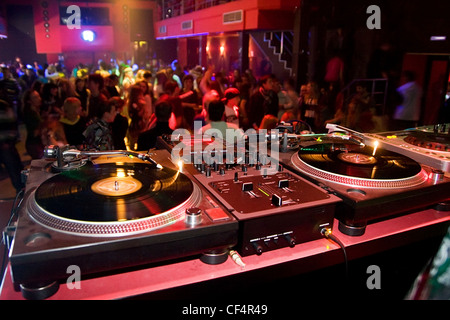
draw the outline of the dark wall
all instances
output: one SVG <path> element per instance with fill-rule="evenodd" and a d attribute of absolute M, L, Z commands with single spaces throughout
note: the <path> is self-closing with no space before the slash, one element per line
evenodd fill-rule
<path fill-rule="evenodd" d="M 0 62 L 8 63 L 13 62 L 16 56 L 20 56 L 23 62 L 31 64 L 36 60 L 43 65 L 46 61 L 46 55 L 37 54 L 36 50 L 33 14 L 32 6 L 8 5 L 6 7 L 6 14 L 8 35 L 7 39 L 0 40 Z"/>
<path fill-rule="evenodd" d="M 392 73 L 398 73 L 401 67 L 403 55 L 408 52 L 423 53 L 437 53 L 441 54 L 450 53 L 450 1 L 430 0 L 425 2 L 420 0 L 304 0 L 302 19 L 307 20 L 308 30 L 303 30 L 308 38 L 308 43 L 315 46 L 307 48 L 311 54 L 310 59 L 315 64 L 310 70 L 310 77 L 319 81 L 324 76 L 326 62 L 332 55 L 337 46 L 347 65 L 346 74 L 347 81 L 354 78 L 377 77 L 382 75 L 383 68 Z M 366 11 L 369 5 L 376 5 L 380 7 L 381 13 L 381 30 L 369 30 L 365 24 L 370 15 Z M 432 35 L 446 35 L 448 40 L 440 42 L 429 41 Z M 338 36 L 338 30 L 343 31 Z"/>

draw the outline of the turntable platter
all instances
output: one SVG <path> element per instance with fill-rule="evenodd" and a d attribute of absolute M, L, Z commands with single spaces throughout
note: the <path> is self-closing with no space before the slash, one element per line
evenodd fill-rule
<path fill-rule="evenodd" d="M 426 177 L 422 171 L 422 167 L 418 163 L 411 159 L 402 155 L 382 149 L 375 150 L 371 147 L 345 141 L 333 139 L 333 140 L 315 144 L 310 144 L 300 149 L 297 154 L 293 154 L 292 161 L 295 166 L 306 174 L 312 177 L 353 186 L 389 188 L 405 187 L 422 183 Z"/>
<path fill-rule="evenodd" d="M 135 163 L 119 164 L 108 164 L 85 166 L 78 170 L 63 172 L 50 178 L 42 183 L 35 191 L 33 199 L 30 204 L 30 214 L 36 221 L 49 227 L 64 231 L 85 234 L 117 234 L 133 232 L 146 231 L 169 224 L 183 217 L 186 207 L 194 206 L 200 197 L 197 189 L 188 177 L 176 170 L 165 167 L 161 169 L 142 163 Z"/>

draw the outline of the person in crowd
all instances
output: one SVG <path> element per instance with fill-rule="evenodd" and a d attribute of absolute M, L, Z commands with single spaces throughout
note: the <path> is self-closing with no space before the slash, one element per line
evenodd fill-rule
<path fill-rule="evenodd" d="M 109 98 L 114 97 L 120 97 L 120 90 L 118 85 L 119 83 L 119 78 L 116 74 L 112 74 L 104 78 L 105 80 L 105 88 L 108 93 L 108 96 Z"/>
<path fill-rule="evenodd" d="M 145 70 L 142 76 L 142 81 L 146 81 L 147 84 L 149 88 L 149 93 L 152 99 L 152 101 L 155 99 L 154 94 L 152 80 L 152 75 L 151 71 L 147 70 Z"/>
<path fill-rule="evenodd" d="M 42 92 L 42 103 L 40 111 L 42 117 L 46 117 L 50 115 L 56 116 L 60 116 L 62 113 L 62 103 L 60 100 L 58 93 L 58 86 L 54 82 L 50 82 L 43 85 Z"/>
<path fill-rule="evenodd" d="M 24 73 L 19 79 L 19 83 L 22 88 L 22 91 L 24 91 L 31 88 L 32 84 L 37 80 L 37 76 L 35 71 L 33 67 L 31 65 L 27 65 L 24 69 Z"/>
<path fill-rule="evenodd" d="M 86 144 L 86 148 L 98 150 L 102 151 L 107 150 L 114 150 L 114 145 L 113 138 L 111 130 L 110 125 L 114 120 L 116 115 L 116 112 L 114 103 L 108 103 L 99 105 L 98 113 L 91 121 L 86 129 L 83 133 L 85 140 Z"/>
<path fill-rule="evenodd" d="M 88 104 L 90 97 L 90 92 L 86 84 L 86 78 L 76 78 L 75 81 L 75 96 L 80 100 L 82 109 L 81 114 L 84 118 L 88 116 Z"/>
<path fill-rule="evenodd" d="M 83 148 L 84 140 L 83 132 L 85 131 L 87 125 L 85 117 L 81 117 L 82 111 L 82 107 L 81 102 L 78 98 L 74 97 L 69 97 L 64 101 L 63 110 L 63 115 L 59 121 L 60 121 L 63 127 L 66 139 L 68 144 L 76 147 L 81 150 Z"/>
<path fill-rule="evenodd" d="M 306 91 L 302 107 L 302 119 L 309 125 L 313 132 L 316 132 L 316 119 L 318 112 L 318 106 L 320 94 L 317 83 L 309 81 L 306 87 Z"/>
<path fill-rule="evenodd" d="M 163 69 L 164 70 L 160 70 L 156 73 L 155 82 L 153 87 L 154 97 L 155 99 L 159 99 L 160 96 L 164 94 L 164 88 L 165 84 L 168 80 L 168 78 L 165 70 Z"/>
<path fill-rule="evenodd" d="M 338 88 L 343 88 L 344 82 L 344 62 L 339 53 L 338 50 L 333 50 L 332 56 L 328 61 L 326 65 L 326 72 L 324 77 L 324 81 L 328 84 L 332 84 Z"/>
<path fill-rule="evenodd" d="M 173 69 L 170 67 L 166 69 L 166 74 L 168 78 L 168 81 L 174 81 L 178 86 L 180 90 L 182 87 L 182 81 L 178 74 L 175 74 Z"/>
<path fill-rule="evenodd" d="M 60 103 L 60 108 L 62 108 L 62 106 L 66 98 L 72 97 L 76 97 L 77 94 L 75 88 L 74 84 L 66 78 L 61 78 L 57 80 L 58 91 L 58 95 Z"/>
<path fill-rule="evenodd" d="M 155 104 L 155 111 L 156 123 L 154 127 L 144 132 L 139 135 L 137 144 L 138 144 L 137 150 L 146 151 L 156 146 L 157 137 L 166 134 L 172 134 L 173 130 L 169 126 L 169 121 L 172 112 L 172 108 L 170 104 L 166 101 L 161 101 Z"/>
<path fill-rule="evenodd" d="M 5 66 L 1 68 L 3 74 L 3 78 L 0 82 L 6 93 L 6 97 L 13 108 L 16 115 L 19 120 L 21 115 L 20 112 L 21 108 L 21 104 L 20 97 L 22 92 L 20 87 L 17 81 L 11 73 L 9 68 Z"/>
<path fill-rule="evenodd" d="M 218 101 L 220 100 L 219 95 L 216 90 L 210 90 L 203 96 L 202 103 L 202 110 L 198 115 L 194 117 L 194 123 L 198 121 L 202 125 L 199 127 L 205 126 L 208 122 L 209 124 L 208 113 L 208 107 L 211 101 Z"/>
<path fill-rule="evenodd" d="M 128 143 L 128 147 L 132 150 L 136 150 L 137 145 L 137 141 L 139 134 L 146 130 L 148 125 L 148 119 L 145 118 L 147 106 L 146 105 L 146 101 L 142 89 L 139 85 L 136 84 L 131 87 L 127 105 L 128 109 L 128 113 L 130 120 L 127 136 Z"/>
<path fill-rule="evenodd" d="M 250 86 L 248 75 L 244 73 L 235 81 L 235 87 L 239 90 L 240 94 L 239 113 L 239 126 L 245 130 L 249 129 L 249 121 L 247 111 L 247 105 L 251 95 L 251 84 Z"/>
<path fill-rule="evenodd" d="M 98 115 L 99 111 L 105 109 L 103 108 L 107 103 L 107 98 L 102 92 L 104 88 L 104 81 L 103 77 L 99 74 L 90 74 L 88 80 L 88 86 L 90 94 L 88 105 L 88 120 L 94 119 Z"/>
<path fill-rule="evenodd" d="M 265 75 L 260 78 L 260 85 L 257 91 L 252 94 L 250 98 L 249 105 L 249 109 L 247 113 L 249 118 L 249 122 L 251 127 L 257 130 L 259 127 L 264 116 L 269 113 L 270 110 L 272 115 L 275 109 L 277 114 L 278 110 L 278 97 L 273 89 L 273 78 L 269 75 Z"/>
<path fill-rule="evenodd" d="M 316 117 L 315 122 L 315 126 L 316 130 L 315 133 L 324 133 L 328 131 L 326 128 L 326 122 L 334 117 L 334 109 L 330 105 L 329 98 L 330 100 L 330 95 L 329 91 L 325 88 L 321 88 Z"/>
<path fill-rule="evenodd" d="M 294 119 L 300 119 L 299 112 L 299 96 L 295 90 L 295 84 L 293 78 L 289 78 L 284 81 L 283 85 L 286 95 L 287 99 L 285 104 L 280 104 L 280 109 L 278 114 L 278 118 L 281 119 L 285 113 L 288 113 L 287 117 Z"/>
<path fill-rule="evenodd" d="M 227 123 L 223 118 L 225 110 L 225 106 L 222 101 L 218 100 L 219 101 L 211 101 L 208 106 L 208 113 L 209 123 L 204 126 L 200 129 L 199 133 L 209 135 L 213 135 L 217 134 L 217 129 L 220 133 L 220 136 L 217 137 L 222 139 L 228 143 L 233 143 L 226 140 L 227 136 L 227 129 L 232 129 L 233 136 L 238 140 L 243 138 L 244 134 L 242 130 L 236 125 L 232 123 Z M 216 130 L 210 130 L 214 128 Z"/>
<path fill-rule="evenodd" d="M 0 163 L 4 165 L 13 186 L 18 194 L 24 187 L 21 177 L 21 172 L 24 168 L 19 154 L 16 145 L 19 135 L 17 122 L 17 118 L 11 105 L 5 100 L 3 100 L 5 91 L 3 87 L 0 87 Z"/>
<path fill-rule="evenodd" d="M 44 146 L 54 145 L 61 147 L 67 145 L 68 143 L 66 138 L 63 124 L 59 120 L 59 116 L 50 115 L 42 119 L 44 120 L 42 125 L 41 134 L 41 140 Z"/>
<path fill-rule="evenodd" d="M 239 115 L 240 111 L 239 109 L 240 97 L 240 93 L 238 89 L 234 88 L 229 88 L 225 90 L 224 98 L 221 100 L 223 101 L 225 105 L 224 120 L 228 123 L 232 123 L 239 127 Z"/>
<path fill-rule="evenodd" d="M 181 100 L 179 96 L 180 89 L 175 81 L 166 81 L 164 89 L 164 94 L 160 96 L 159 101 L 166 101 L 170 103 L 172 107 L 172 115 L 169 121 L 170 127 L 174 130 L 179 128 L 183 128 L 191 131 L 190 123 L 188 124 L 184 118 L 184 113 Z"/>
<path fill-rule="evenodd" d="M 189 74 L 183 77 L 183 87 L 180 92 L 180 100 L 181 98 L 183 108 L 187 107 L 192 109 L 196 111 L 196 110 L 200 109 L 198 107 L 199 103 L 199 99 L 197 91 L 194 88 L 194 77 Z"/>
<path fill-rule="evenodd" d="M 122 114 L 125 103 L 125 101 L 119 97 L 116 96 L 109 99 L 109 103 L 115 104 L 116 112 L 116 116 L 111 126 L 112 133 L 113 137 L 114 149 L 119 150 L 126 150 L 125 138 L 128 130 L 128 119 Z"/>
<path fill-rule="evenodd" d="M 147 81 L 145 80 L 141 80 L 136 82 L 136 85 L 140 86 L 141 89 L 145 100 L 145 104 L 144 121 L 148 124 L 152 115 L 154 111 L 153 108 L 153 104 L 152 93 L 150 92 L 150 88 Z"/>
<path fill-rule="evenodd" d="M 202 94 L 206 94 L 208 91 L 212 90 L 211 83 L 213 81 L 215 69 L 215 65 L 213 64 L 208 64 L 208 66 L 204 74 L 201 78 L 199 85 L 200 91 L 201 89 Z M 219 95 L 221 94 L 218 91 Z"/>
<path fill-rule="evenodd" d="M 43 121 L 40 114 L 40 109 L 42 102 L 42 100 L 38 92 L 30 89 L 24 92 L 23 99 L 23 120 L 26 127 L 27 135 L 25 143 L 26 151 L 30 155 L 32 159 L 38 159 L 42 158 L 44 150 L 44 146 L 41 139 L 41 132 Z"/>
<path fill-rule="evenodd" d="M 123 70 L 122 89 L 122 93 L 124 98 L 127 98 L 130 92 L 131 87 L 135 84 L 135 80 L 133 70 L 131 67 L 127 67 Z"/>
<path fill-rule="evenodd" d="M 401 97 L 402 101 L 396 108 L 393 116 L 394 122 L 394 130 L 401 130 L 416 127 L 420 118 L 421 108 L 422 89 L 415 79 L 416 78 L 414 72 L 407 70 L 402 73 L 402 79 L 403 85 L 397 88 L 397 91 Z"/>

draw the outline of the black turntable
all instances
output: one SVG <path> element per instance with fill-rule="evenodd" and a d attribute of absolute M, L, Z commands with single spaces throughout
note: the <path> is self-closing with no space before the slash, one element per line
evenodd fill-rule
<path fill-rule="evenodd" d="M 150 162 L 119 152 L 92 158 L 92 154 L 82 162 L 75 159 L 66 162 L 41 159 L 32 161 L 28 177 L 24 200 L 19 209 L 19 217 L 10 256 L 12 277 L 17 290 L 21 289 L 26 298 L 42 298 L 51 294 L 53 289 L 68 278 L 68 267 L 77 266 L 83 277 L 94 276 L 130 267 L 198 255 L 203 262 L 211 264 L 221 263 L 227 259 L 227 250 L 237 243 L 238 222 L 217 204 L 212 205 L 207 199 L 208 192 L 169 160 L 171 155 L 166 151 L 161 150 L 152 154 Z"/>
<path fill-rule="evenodd" d="M 330 192 L 342 198 L 344 202 L 337 204 L 336 217 L 339 221 L 339 230 L 345 234 L 355 236 L 364 234 L 367 224 L 370 222 L 434 205 L 449 199 L 449 192 L 450 180 L 442 171 L 422 165 L 404 155 L 391 151 L 363 144 L 360 139 L 354 139 L 350 135 L 333 133 L 300 138 L 298 142 L 299 149 L 286 153 L 280 153 L 281 161 L 293 169 Z"/>

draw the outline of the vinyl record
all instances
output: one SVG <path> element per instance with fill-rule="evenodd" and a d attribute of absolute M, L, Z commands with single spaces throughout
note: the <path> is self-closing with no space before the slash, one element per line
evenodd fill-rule
<path fill-rule="evenodd" d="M 418 175 L 422 169 L 418 163 L 411 159 L 405 156 L 379 148 L 374 151 L 372 147 L 356 144 L 343 142 L 341 140 L 338 142 L 313 144 L 306 147 L 301 148 L 298 153 L 298 158 L 304 163 L 311 167 L 321 171 L 341 176 L 346 176 L 364 179 L 377 180 L 392 180 L 409 178 Z"/>
<path fill-rule="evenodd" d="M 154 216 L 172 209 L 184 203 L 191 195 L 193 191 L 193 184 L 186 176 L 178 171 L 165 167 L 161 169 L 142 163 L 127 163 L 122 165 L 116 164 L 87 165 L 78 170 L 63 172 L 48 179 L 38 187 L 35 193 L 35 202 L 42 210 L 62 218 L 74 220 L 94 222 L 111 222 L 132 220 Z"/>

